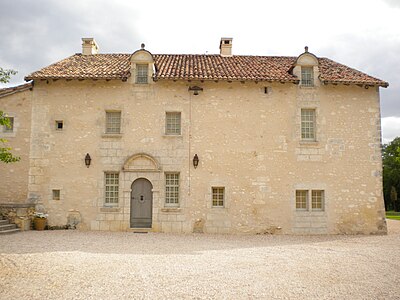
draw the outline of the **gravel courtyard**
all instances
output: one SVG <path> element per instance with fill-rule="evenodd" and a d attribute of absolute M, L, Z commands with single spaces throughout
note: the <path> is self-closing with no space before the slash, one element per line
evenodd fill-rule
<path fill-rule="evenodd" d="M 195 234 L 189 235 L 64 231 L 31 231 L 0 237 L 0 299 L 400 299 L 400 221 L 388 220 L 389 232 L 388 236 L 271 236 L 267 235 L 239 236 Z"/>

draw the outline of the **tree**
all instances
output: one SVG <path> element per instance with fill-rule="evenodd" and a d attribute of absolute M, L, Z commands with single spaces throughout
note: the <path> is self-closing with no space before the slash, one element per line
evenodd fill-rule
<path fill-rule="evenodd" d="M 0 67 L 0 83 L 8 83 L 11 77 L 11 75 L 13 75 L 17 74 L 17 72 L 13 70 L 9 69 L 4 69 Z"/>
<path fill-rule="evenodd" d="M 396 137 L 393 141 L 387 144 L 383 145 L 383 187 L 385 203 L 386 210 L 394 209 L 396 211 L 400 211 L 400 199 L 398 199 L 398 195 L 400 192 L 400 137 Z"/>
<path fill-rule="evenodd" d="M 10 153 L 11 148 L 4 146 L 7 142 L 7 140 L 3 139 L 0 138 L 0 162 L 8 163 L 20 161 L 20 157 L 13 156 L 11 152 Z M 11 75 L 15 75 L 17 72 L 13 70 L 6 70 L 0 67 L 0 81 L 1 83 L 5 83 L 9 82 L 10 78 Z M 0 110 L 0 128 L 4 126 L 10 127 L 10 122 L 8 117 Z"/>

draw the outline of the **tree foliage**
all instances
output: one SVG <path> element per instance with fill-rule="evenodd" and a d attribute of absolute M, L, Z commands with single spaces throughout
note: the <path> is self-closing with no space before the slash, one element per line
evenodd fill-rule
<path fill-rule="evenodd" d="M 6 146 L 7 140 L 0 138 L 0 162 L 8 163 L 20 161 L 20 157 L 13 156 L 11 152 L 10 153 L 11 148 L 7 147 Z M 5 83 L 9 82 L 10 78 L 11 75 L 15 75 L 17 72 L 13 70 L 6 70 L 0 67 L 0 81 L 1 83 Z M 0 110 L 0 130 L 3 126 L 10 127 L 10 122 L 8 117 Z"/>
<path fill-rule="evenodd" d="M 385 203 L 386 210 L 394 209 L 396 211 L 400 211 L 400 200 L 398 196 L 400 193 L 400 137 L 397 137 L 391 142 L 387 144 L 383 145 L 383 187 Z"/>
<path fill-rule="evenodd" d="M 11 77 L 11 75 L 14 75 L 18 73 L 14 70 L 8 69 L 4 69 L 0 67 L 0 83 L 8 83 Z"/>

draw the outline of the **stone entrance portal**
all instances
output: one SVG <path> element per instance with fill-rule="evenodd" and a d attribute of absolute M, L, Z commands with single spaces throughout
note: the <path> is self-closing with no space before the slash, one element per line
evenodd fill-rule
<path fill-rule="evenodd" d="M 152 228 L 152 207 L 153 203 L 152 190 L 152 185 L 150 181 L 144 178 L 140 178 L 135 180 L 132 184 L 131 189 L 131 195 L 130 226 L 132 228 Z"/>

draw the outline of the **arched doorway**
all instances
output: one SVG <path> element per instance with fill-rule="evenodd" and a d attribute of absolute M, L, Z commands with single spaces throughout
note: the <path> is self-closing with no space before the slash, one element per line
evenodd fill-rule
<path fill-rule="evenodd" d="M 130 224 L 130 228 L 152 228 L 152 212 L 153 200 L 152 189 L 153 187 L 150 181 L 144 178 L 139 178 L 134 181 L 131 186 L 131 195 Z"/>

